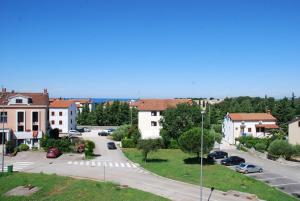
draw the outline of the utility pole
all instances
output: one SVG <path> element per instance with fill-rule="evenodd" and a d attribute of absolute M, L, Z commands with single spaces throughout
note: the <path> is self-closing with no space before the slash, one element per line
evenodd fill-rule
<path fill-rule="evenodd" d="M 200 201 L 202 201 L 203 195 L 203 137 L 204 121 L 203 123 L 205 111 L 201 111 L 201 115 L 202 119 L 201 126 L 202 130 L 201 131 L 201 157 L 200 172 Z"/>

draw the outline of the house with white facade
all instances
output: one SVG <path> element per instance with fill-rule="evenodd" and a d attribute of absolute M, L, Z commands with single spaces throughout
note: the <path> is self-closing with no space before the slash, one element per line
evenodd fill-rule
<path fill-rule="evenodd" d="M 261 138 L 268 136 L 270 134 L 269 131 L 271 129 L 275 129 L 279 128 L 276 123 L 277 119 L 269 113 L 229 113 L 225 116 L 224 121 L 222 126 L 222 130 L 224 137 L 225 141 L 226 141 L 231 144 L 235 144 L 235 139 L 242 136 L 251 136 Z"/>
<path fill-rule="evenodd" d="M 294 145 L 299 144 L 300 146 L 300 116 L 298 116 L 293 119 L 293 120 L 288 123 L 288 139 L 289 143 Z"/>
<path fill-rule="evenodd" d="M 30 149 L 34 147 L 39 148 L 40 146 L 40 141 L 47 130 L 48 126 L 48 114 L 49 98 L 48 93 L 46 88 L 42 93 L 22 92 L 17 92 L 13 90 L 9 92 L 6 88 L 2 88 L 0 95 L 0 122 L 1 126 L 0 133 L 0 147 L 4 146 L 5 142 L 10 141 L 16 146 L 20 144 L 27 144 Z M 2 137 L 5 137 L 3 142 Z"/>
<path fill-rule="evenodd" d="M 142 139 L 157 138 L 161 137 L 160 136 L 160 131 L 162 128 L 160 121 L 163 117 L 163 111 L 164 111 L 169 108 L 173 108 L 182 103 L 191 103 L 193 102 L 189 99 L 142 99 L 135 103 L 138 109 L 138 128 L 141 134 Z"/>
<path fill-rule="evenodd" d="M 91 99 L 73 99 L 73 100 L 75 103 L 77 108 L 77 112 L 80 113 L 82 112 L 83 107 L 87 106 L 88 107 L 90 112 L 94 110 L 95 108 L 95 102 Z"/>
<path fill-rule="evenodd" d="M 60 133 L 67 133 L 71 130 L 77 129 L 76 128 L 76 105 L 74 101 L 72 100 L 59 100 L 59 99 L 50 103 L 49 110 L 49 117 L 50 127 L 53 129 L 58 128 Z"/>

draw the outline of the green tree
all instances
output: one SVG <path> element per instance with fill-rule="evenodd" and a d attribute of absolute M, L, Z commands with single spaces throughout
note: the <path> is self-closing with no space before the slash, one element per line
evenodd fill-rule
<path fill-rule="evenodd" d="M 194 127 L 196 127 L 200 125 L 201 119 L 201 110 L 198 106 L 194 105 L 183 104 L 179 104 L 176 108 L 167 109 L 164 113 L 163 115 L 164 117 L 162 121 L 161 121 L 164 132 L 164 137 L 172 138 L 178 141 L 178 139 L 182 133 Z"/>
<path fill-rule="evenodd" d="M 151 151 L 152 152 L 156 151 L 163 146 L 162 145 L 161 139 L 142 139 L 138 141 L 137 148 L 142 151 L 143 157 L 143 159 L 146 163 L 148 155 Z"/>
<path fill-rule="evenodd" d="M 182 151 L 189 153 L 191 153 L 196 154 L 198 158 L 200 157 L 201 147 L 201 137 L 202 129 L 198 127 L 195 127 L 183 133 L 179 138 L 179 145 Z M 208 154 L 212 149 L 214 145 L 214 138 L 210 130 L 204 129 L 203 132 L 203 154 Z"/>

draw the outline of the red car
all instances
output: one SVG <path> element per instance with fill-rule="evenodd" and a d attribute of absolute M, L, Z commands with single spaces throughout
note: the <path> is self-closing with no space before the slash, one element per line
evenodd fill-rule
<path fill-rule="evenodd" d="M 48 158 L 56 158 L 61 155 L 61 153 L 58 148 L 57 148 L 53 147 L 55 148 L 50 148 L 47 153 L 46 156 Z"/>

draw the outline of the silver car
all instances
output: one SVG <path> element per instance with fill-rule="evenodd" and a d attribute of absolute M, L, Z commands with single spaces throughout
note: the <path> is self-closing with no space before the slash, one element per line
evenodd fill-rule
<path fill-rule="evenodd" d="M 242 173 L 246 174 L 249 173 L 263 172 L 263 171 L 262 167 L 257 166 L 252 164 L 244 163 L 239 164 L 241 165 L 236 166 L 236 171 Z"/>

